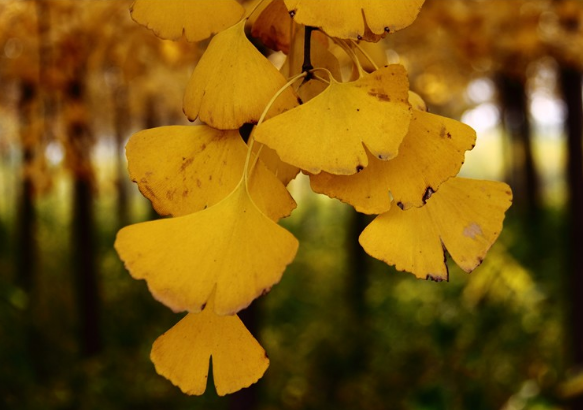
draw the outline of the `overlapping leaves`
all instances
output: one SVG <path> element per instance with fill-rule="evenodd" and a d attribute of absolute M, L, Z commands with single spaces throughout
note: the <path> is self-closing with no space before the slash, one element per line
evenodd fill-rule
<path fill-rule="evenodd" d="M 374 69 L 372 58 L 368 74 L 358 59 L 366 53 L 351 40 L 375 41 L 408 25 L 414 20 L 424 0 L 275 0 L 265 7 L 250 32 L 267 46 L 288 54 L 281 72 L 246 38 L 242 6 L 232 0 L 135 0 L 131 16 L 163 38 L 199 41 L 215 34 L 195 68 L 185 92 L 183 109 L 189 120 L 199 120 L 204 125 L 164 127 L 140 131 L 126 145 L 130 176 L 160 214 L 174 217 L 129 226 L 120 231 L 114 245 L 133 278 L 145 280 L 154 297 L 175 311 L 188 311 L 187 315 L 154 343 L 151 356 L 157 371 L 190 395 L 204 393 L 211 359 L 216 389 L 221 396 L 251 385 L 261 377 L 270 363 L 264 351 L 235 314 L 277 284 L 298 250 L 298 241 L 276 221 L 289 215 L 296 205 L 285 186 L 301 171 L 310 175 L 312 190 L 352 204 L 360 213 L 380 214 L 361 234 L 360 243 L 370 255 L 424 279 L 447 280 L 446 252 L 467 272 L 476 268 L 500 233 L 505 212 L 511 203 L 511 190 L 503 183 L 456 178 L 467 150 L 474 148 L 475 132 L 464 124 L 425 112 L 425 103 L 410 90 L 406 71 L 400 64 Z M 316 69 L 300 74 L 307 66 L 302 24 L 321 28 L 311 41 L 311 61 Z M 331 43 L 353 60 L 351 81 L 343 81 L 340 65 L 331 48 Z M 246 145 L 237 129 L 246 124 L 256 124 Z M 297 86 L 293 81 L 308 76 Z"/>

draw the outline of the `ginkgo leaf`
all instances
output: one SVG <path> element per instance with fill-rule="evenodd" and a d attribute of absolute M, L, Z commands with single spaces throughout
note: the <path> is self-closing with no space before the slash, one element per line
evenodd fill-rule
<path fill-rule="evenodd" d="M 274 149 L 283 161 L 314 174 L 324 171 L 334 174 L 347 175 L 354 174 L 368 165 L 368 159 L 363 143 L 372 154 L 384 160 L 390 159 L 396 156 L 400 144 L 408 129 L 412 110 L 408 102 L 408 81 L 404 68 L 399 65 L 389 65 L 350 83 L 340 83 L 330 77 L 330 86 L 323 92 L 305 104 L 284 113 L 264 122 L 255 129 L 255 139 Z"/>
<path fill-rule="evenodd" d="M 237 316 L 221 316 L 214 314 L 211 300 L 204 310 L 198 314 L 190 313 L 154 342 L 151 353 L 151 359 L 158 373 L 168 379 L 185 393 L 191 395 L 202 395 L 206 389 L 209 369 L 209 361 L 211 357 L 214 382 L 218 395 L 223 396 L 249 386 L 261 378 L 269 365 L 269 360 L 264 350 Z"/>
<path fill-rule="evenodd" d="M 259 158 L 272 173 L 280 180 L 283 185 L 287 186 L 291 180 L 293 180 L 299 173 L 299 168 L 286 163 L 281 160 L 275 151 L 261 143 L 256 142 L 253 148 L 255 153 L 260 150 Z M 270 192 L 266 188 L 263 192 Z M 258 178 L 254 179 L 258 181 Z M 252 196 L 254 198 L 253 193 Z"/>
<path fill-rule="evenodd" d="M 143 195 L 149 199 L 158 213 L 162 215 L 182 216 L 204 209 L 217 203 L 231 193 L 241 180 L 248 148 L 237 131 L 220 131 L 204 125 L 198 126 L 167 126 L 140 131 L 131 137 L 126 147 L 126 152 L 130 177 L 138 186 Z M 251 174 L 250 189 L 251 196 L 261 211 L 275 221 L 288 216 L 297 205 L 283 184 L 260 161 Z"/>
<path fill-rule="evenodd" d="M 184 35 L 188 41 L 194 42 L 203 40 L 235 24 L 242 18 L 245 11 L 243 7 L 235 0 L 135 0 L 130 9 L 132 18 L 138 23 L 154 31 L 157 36 L 164 39 L 177 40 Z"/>
<path fill-rule="evenodd" d="M 186 89 L 184 100 L 184 111 L 190 120 L 198 119 L 217 129 L 237 129 L 246 123 L 257 123 L 262 113 L 274 95 L 286 84 L 286 80 L 271 63 L 249 41 L 244 33 L 245 22 L 244 20 L 214 37 L 194 70 Z M 268 117 L 279 114 L 298 105 L 297 98 L 291 88 L 287 88 L 275 101 L 268 112 Z"/>
<path fill-rule="evenodd" d="M 411 24 L 417 16 L 425 0 L 284 0 L 289 12 L 297 22 L 309 26 L 319 27 L 331 36 L 345 39 L 377 41 L 388 32 L 394 32 L 404 28 Z"/>
<path fill-rule="evenodd" d="M 500 182 L 473 180 L 461 178 L 452 178 L 440 186 L 439 190 L 431 195 L 425 206 L 405 211 L 393 206 L 390 211 L 377 217 L 362 233 L 359 239 L 360 243 L 368 254 L 402 270 L 410 272 L 420 278 L 440 281 L 449 279 L 445 256 L 446 249 L 457 264 L 466 272 L 470 272 L 480 264 L 488 251 L 500 234 L 505 211 L 511 206 L 512 193 L 508 185 Z"/>
<path fill-rule="evenodd" d="M 458 121 L 413 109 L 413 115 L 409 126 L 409 130 L 400 147 L 398 156 L 390 161 L 382 161 L 369 154 L 369 165 L 357 174 L 346 176 L 333 175 L 325 172 L 310 176 L 311 186 L 314 191 L 339 199 L 352 205 L 359 212 L 370 214 L 380 214 L 388 211 L 391 206 L 390 192 L 394 202 L 403 209 L 422 206 L 427 192 L 436 191 L 445 180 L 456 175 L 464 161 L 465 151 L 473 148 L 476 137 L 475 131 L 470 127 Z"/>
<path fill-rule="evenodd" d="M 212 291 L 216 289 L 215 312 L 220 315 L 233 314 L 244 308 L 279 281 L 287 265 L 294 259 L 299 244 L 294 236 L 260 212 L 251 199 L 243 181 L 232 193 L 219 203 L 202 211 L 182 217 L 146 222 L 126 227 L 119 231 L 115 243 L 115 248 L 132 276 L 137 279 L 145 279 L 151 292 L 155 298 L 176 311 L 199 312 L 208 301 Z"/>
<path fill-rule="evenodd" d="M 293 23 L 285 5 L 283 0 L 274 0 L 263 10 L 252 26 L 251 35 L 256 38 L 260 39 L 263 44 L 274 51 L 281 51 L 288 54 L 290 46 L 291 32 L 290 28 Z"/>

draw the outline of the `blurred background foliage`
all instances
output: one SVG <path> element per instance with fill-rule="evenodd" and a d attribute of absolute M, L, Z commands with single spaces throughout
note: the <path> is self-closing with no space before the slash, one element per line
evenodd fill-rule
<path fill-rule="evenodd" d="M 211 384 L 203 398 L 187 397 L 156 373 L 148 357 L 152 342 L 180 318 L 151 298 L 144 283 L 131 280 L 111 246 L 119 227 L 156 217 L 150 206 L 126 177 L 123 147 L 131 133 L 154 126 L 187 123 L 181 111 L 182 91 L 206 44 L 162 41 L 129 19 L 130 0 L 3 0 L 0 4 L 0 380 L 0 407 L 4 409 L 379 409 L 443 410 L 471 409 L 536 410 L 583 409 L 583 269 L 582 265 L 583 193 L 581 74 L 583 67 L 583 2 L 578 0 L 427 0 L 416 23 L 375 46 L 363 45 L 378 62 L 400 62 L 408 68 L 412 90 L 423 96 L 431 111 L 467 122 L 479 131 L 476 149 L 468 154 L 463 174 L 471 177 L 504 180 L 511 184 L 516 197 L 502 234 L 481 267 L 468 276 L 452 264 L 449 284 L 420 281 L 364 255 L 357 244 L 357 236 L 369 220 L 340 203 L 311 193 L 303 177 L 292 182 L 291 189 L 300 207 L 283 224 L 301 240 L 297 259 L 270 294 L 254 303 L 246 321 L 268 352 L 272 365 L 257 386 L 226 398 L 217 397 Z"/>

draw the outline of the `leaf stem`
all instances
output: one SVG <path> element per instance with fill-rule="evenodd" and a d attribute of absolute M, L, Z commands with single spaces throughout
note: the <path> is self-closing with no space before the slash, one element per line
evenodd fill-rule
<path fill-rule="evenodd" d="M 378 66 L 368 53 L 358 44 L 359 43 L 351 39 L 351 43 L 358 48 L 358 49 L 365 57 L 370 63 L 374 68 L 376 70 L 380 69 L 379 68 Z"/>
<path fill-rule="evenodd" d="M 250 168 L 249 165 L 254 143 L 255 142 L 254 133 L 255 128 L 262 124 L 269 110 L 272 106 L 278 97 L 289 87 L 295 82 L 301 78 L 305 78 L 308 74 L 307 72 L 303 72 L 291 78 L 285 85 L 280 88 L 277 92 L 271 99 L 263 111 L 256 126 L 251 133 L 248 143 L 248 149 L 247 156 L 245 162 L 243 177 L 247 188 L 248 180 L 250 172 L 255 166 L 260 154 L 261 148 L 258 151 Z"/>
<path fill-rule="evenodd" d="M 302 72 L 307 74 L 304 82 L 311 79 L 311 75 L 310 71 L 314 68 L 311 61 L 311 37 L 312 31 L 317 30 L 317 28 L 309 26 L 305 26 L 304 47 L 304 60 L 302 66 Z"/>

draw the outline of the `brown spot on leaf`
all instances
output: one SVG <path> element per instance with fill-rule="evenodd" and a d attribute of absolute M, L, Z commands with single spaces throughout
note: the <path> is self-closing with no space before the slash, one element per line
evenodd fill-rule
<path fill-rule="evenodd" d="M 404 206 L 402 202 L 398 201 L 400 202 L 397 202 L 397 206 L 402 210 L 404 210 Z"/>
<path fill-rule="evenodd" d="M 176 189 L 175 189 L 171 191 L 169 189 L 166 193 L 166 198 L 171 201 L 172 201 L 176 192 Z"/>
<path fill-rule="evenodd" d="M 427 280 L 433 281 L 436 282 L 441 282 L 447 280 L 444 278 L 440 276 L 442 275 L 435 275 L 427 274 L 426 279 Z"/>
<path fill-rule="evenodd" d="M 367 93 L 372 96 L 377 98 L 378 100 L 386 102 L 390 102 L 391 100 L 391 99 L 386 93 L 378 92 L 374 89 L 373 89 Z"/>
<path fill-rule="evenodd" d="M 150 186 L 146 185 L 145 184 L 144 188 L 148 193 L 150 198 L 157 198 L 156 194 L 154 192 Z"/>
<path fill-rule="evenodd" d="M 358 173 L 364 169 L 365 168 L 361 165 L 358 165 L 356 168 L 356 172 Z"/>
<path fill-rule="evenodd" d="M 184 190 L 182 193 L 182 197 L 185 198 L 187 197 L 189 192 L 188 190 Z"/>
<path fill-rule="evenodd" d="M 431 198 L 431 197 L 435 192 L 432 187 L 427 187 L 427 188 L 424 194 L 422 199 L 424 204 L 428 201 L 427 200 Z"/>
<path fill-rule="evenodd" d="M 183 163 L 180 168 L 181 173 L 182 172 L 189 166 L 193 163 L 194 159 L 195 158 L 189 158 L 187 159 L 183 158 Z"/>

